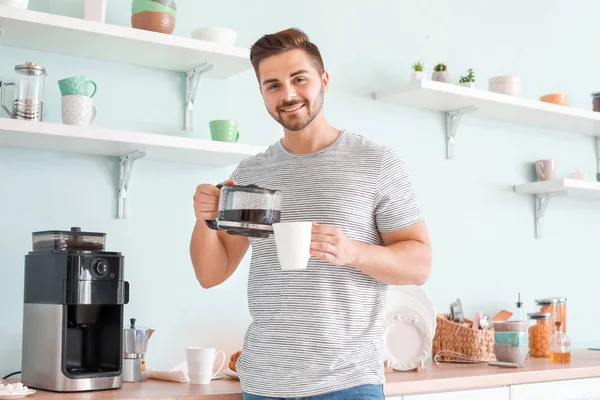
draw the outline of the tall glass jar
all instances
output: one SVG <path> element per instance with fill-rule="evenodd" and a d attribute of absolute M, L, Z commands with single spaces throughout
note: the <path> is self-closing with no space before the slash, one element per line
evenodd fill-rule
<path fill-rule="evenodd" d="M 554 331 L 552 320 L 552 313 L 537 312 L 528 314 L 529 320 L 529 327 L 528 331 L 529 339 L 529 355 L 532 357 L 549 357 L 549 347 L 550 339 Z"/>
<path fill-rule="evenodd" d="M 557 308 L 557 315 L 556 322 L 559 323 L 560 331 L 565 334 L 567 333 L 567 297 L 558 297 L 557 300 L 558 300 L 556 308 Z"/>

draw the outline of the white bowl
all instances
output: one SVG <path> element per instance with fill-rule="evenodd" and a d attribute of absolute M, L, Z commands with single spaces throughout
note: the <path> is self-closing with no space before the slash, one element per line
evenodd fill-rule
<path fill-rule="evenodd" d="M 27 9 L 28 7 L 29 0 L 0 0 L 0 5 L 3 6 L 7 6 L 16 8 Z"/>
<path fill-rule="evenodd" d="M 223 27 L 203 27 L 193 30 L 191 33 L 192 38 L 200 40 L 205 40 L 224 45 L 234 45 L 237 38 L 237 32 L 229 28 Z"/>

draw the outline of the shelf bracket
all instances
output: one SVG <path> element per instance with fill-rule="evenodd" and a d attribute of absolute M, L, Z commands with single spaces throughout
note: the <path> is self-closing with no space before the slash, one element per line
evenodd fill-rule
<path fill-rule="evenodd" d="M 194 105 L 200 79 L 201 75 L 210 71 L 214 68 L 214 65 L 210 63 L 204 63 L 192 70 L 191 70 L 186 73 L 186 89 L 185 112 L 185 131 L 189 131 L 193 130 L 194 124 Z"/>
<path fill-rule="evenodd" d="M 131 175 L 135 160 L 145 157 L 147 152 L 143 151 L 136 151 L 119 158 L 120 165 L 119 174 L 119 184 L 118 219 L 125 219 L 127 214 L 127 198 Z"/>
<path fill-rule="evenodd" d="M 535 222 L 535 235 L 536 239 L 542 238 L 543 234 L 543 219 L 545 215 L 548 205 L 552 197 L 560 196 L 568 194 L 562 191 L 561 192 L 557 192 L 541 194 L 534 194 L 534 204 L 535 208 L 534 212 Z"/>
<path fill-rule="evenodd" d="M 596 177 L 597 181 L 600 181 L 600 136 L 596 136 L 596 150 L 597 172 Z"/>
<path fill-rule="evenodd" d="M 468 107 L 456 110 L 446 112 L 446 132 L 447 154 L 447 159 L 455 159 L 455 149 L 456 137 L 460 121 L 463 115 L 469 113 L 474 112 L 478 109 L 473 106 Z"/>

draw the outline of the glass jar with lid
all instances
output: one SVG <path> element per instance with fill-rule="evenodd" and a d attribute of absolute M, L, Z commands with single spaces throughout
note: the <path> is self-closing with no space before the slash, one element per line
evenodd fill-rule
<path fill-rule="evenodd" d="M 565 334 L 567 333 L 567 297 L 558 297 L 557 300 L 556 310 L 557 312 L 556 314 L 557 316 L 555 320 L 556 323 L 560 323 L 560 325 L 556 325 L 560 328 L 559 331 Z"/>
<path fill-rule="evenodd" d="M 552 321 L 552 314 L 547 312 L 537 312 L 533 313 L 528 313 L 529 321 L 529 327 L 528 331 L 529 341 L 529 355 L 532 357 L 549 357 L 549 347 L 550 339 L 554 332 L 554 329 Z"/>
<path fill-rule="evenodd" d="M 535 300 L 535 303 L 538 308 L 538 312 L 543 313 L 551 313 L 552 315 L 551 320 L 551 324 L 554 330 L 557 313 L 557 309 L 558 299 L 554 297 L 539 299 Z"/>

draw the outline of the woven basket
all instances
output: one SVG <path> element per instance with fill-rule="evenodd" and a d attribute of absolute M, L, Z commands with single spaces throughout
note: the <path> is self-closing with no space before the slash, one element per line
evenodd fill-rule
<path fill-rule="evenodd" d="M 434 356 L 440 351 L 452 351 L 479 361 L 496 361 L 494 346 L 494 333 L 493 328 L 486 330 L 478 329 L 476 330 L 472 329 L 473 321 L 466 319 L 462 325 L 449 320 L 449 314 L 437 314 L 437 325 L 432 347 L 432 355 Z M 449 355 L 439 355 L 437 361 L 464 361 L 464 358 L 456 357 Z"/>

